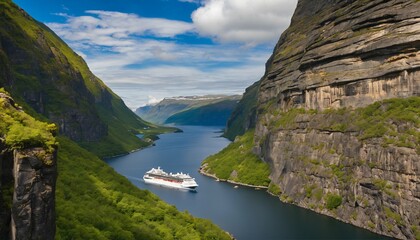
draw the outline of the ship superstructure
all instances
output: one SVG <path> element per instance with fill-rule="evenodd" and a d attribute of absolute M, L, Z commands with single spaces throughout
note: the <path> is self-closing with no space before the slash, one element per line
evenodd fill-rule
<path fill-rule="evenodd" d="M 167 187 L 180 189 L 184 189 L 192 191 L 195 191 L 198 186 L 198 184 L 194 181 L 196 180 L 189 175 L 190 174 L 178 173 L 167 173 L 164 171 L 159 167 L 157 169 L 153 168 L 144 174 L 143 179 L 146 183 L 164 186 Z"/>

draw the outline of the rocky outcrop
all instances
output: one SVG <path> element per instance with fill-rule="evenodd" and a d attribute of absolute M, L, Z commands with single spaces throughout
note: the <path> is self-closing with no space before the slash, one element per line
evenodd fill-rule
<path fill-rule="evenodd" d="M 420 10 L 420 2 L 410 0 L 374 1 L 350 0 L 344 1 L 330 0 L 316 1 L 300 0 L 290 26 L 282 35 L 267 66 L 267 71 L 260 84 L 254 151 L 271 166 L 271 179 L 281 190 L 281 199 L 368 229 L 386 235 L 404 239 L 413 239 L 420 236 L 420 200 L 419 196 L 420 170 L 419 143 L 415 133 L 419 131 L 418 114 L 412 121 L 389 119 L 385 123 L 372 121 L 365 124 L 373 127 L 369 130 L 351 121 L 359 112 L 354 110 L 385 99 L 396 98 L 402 99 L 412 96 L 420 96 Z M 393 141 L 398 137 L 411 139 L 405 143 Z M 374 109 L 386 115 L 384 104 Z M 409 107 L 398 115 L 412 113 Z M 394 129 L 386 133 L 380 131 L 384 129 Z M 375 113 L 367 111 L 366 118 Z"/>
<path fill-rule="evenodd" d="M 267 77 L 262 80 L 259 98 L 261 104 L 274 100 L 281 109 L 288 109 L 292 107 L 302 107 L 314 109 L 336 108 L 353 106 L 357 107 L 364 106 L 374 101 L 396 97 L 405 97 L 420 94 L 420 52 L 420 15 L 418 10 L 420 6 L 418 1 L 399 0 L 389 1 L 319 1 L 315 4 L 308 0 L 300 0 L 290 27 L 281 37 L 272 57 L 273 64 L 268 67 Z"/>
<path fill-rule="evenodd" d="M 11 92 L 16 93 L 32 108 L 39 113 L 44 115 L 58 124 L 61 132 L 75 141 L 96 141 L 107 135 L 107 126 L 100 119 L 97 111 L 94 107 L 96 103 L 95 97 L 88 89 L 80 72 L 72 66 L 67 58 L 56 47 L 52 47 L 46 35 L 40 30 L 36 39 L 30 49 L 27 45 L 18 42 L 13 36 L 19 36 L 22 30 L 9 19 L 4 18 L 0 21 L 7 23 L 9 30 L 7 35 L 2 35 L 2 31 L 0 31 L 0 52 L 3 53 L 3 60 L 7 68 L 3 77 L 0 77 L 0 86 L 8 88 Z M 31 17 L 27 16 L 29 22 Z"/>
<path fill-rule="evenodd" d="M 50 154 L 41 148 L 30 148 L 32 149 L 16 150 L 14 152 L 13 176 L 14 186 L 13 201 L 11 211 L 11 239 L 54 239 L 55 235 L 55 185 L 57 176 L 56 159 L 56 153 Z"/>
<path fill-rule="evenodd" d="M 56 161 L 56 154 L 47 154 L 43 148 L 35 148 L 20 150 L 16 150 L 12 152 L 3 147 L 0 151 L 1 167 L 1 196 L 0 221 L 2 224 L 0 228 L 0 235 L 1 239 L 54 239 L 55 233 L 55 184 L 57 176 Z M 49 164 L 45 164 L 47 160 Z"/>
<path fill-rule="evenodd" d="M 350 113 L 343 114 L 339 112 L 317 113 L 302 112 L 296 115 L 286 113 L 282 116 L 289 119 L 288 123 L 280 125 L 275 123 L 267 125 L 266 134 L 260 144 L 259 153 L 271 166 L 270 180 L 281 188 L 281 199 L 379 233 L 403 239 L 411 239 L 416 237 L 420 216 L 420 201 L 418 189 L 420 182 L 420 160 L 417 148 L 396 143 L 387 144 L 382 140 L 386 137 L 364 139 L 362 131 L 351 125 L 353 120 Z M 394 128 L 409 129 L 420 129 L 418 123 L 395 123 Z M 336 206 L 329 206 L 329 201 L 333 195 L 341 202 Z M 334 129 L 337 124 L 350 125 L 346 130 Z M 412 137 L 399 132 L 395 135 L 403 135 L 408 138 Z M 418 140 L 411 140 L 418 146 Z"/>
<path fill-rule="evenodd" d="M 7 140 L 8 134 L 8 130 L 20 122 L 22 117 L 27 122 L 21 124 L 28 124 L 35 127 L 34 120 L 22 112 L 8 95 L 0 93 L 0 121 L 2 121 L 0 128 L 0 239 L 54 239 L 55 235 L 55 190 L 57 175 L 57 156 L 56 145 L 53 149 L 42 147 L 32 146 L 26 143 L 13 142 L 12 146 Z M 36 141 L 34 145 L 44 144 Z M 4 127 L 4 124 L 9 124 L 9 126 Z"/>

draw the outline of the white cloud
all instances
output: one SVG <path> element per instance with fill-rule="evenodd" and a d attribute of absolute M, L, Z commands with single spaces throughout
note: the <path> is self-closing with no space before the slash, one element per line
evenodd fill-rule
<path fill-rule="evenodd" d="M 153 66 L 148 68 L 136 69 L 112 68 L 97 70 L 93 66 L 92 69 L 102 79 L 118 94 L 122 97 L 131 110 L 150 102 L 152 96 L 157 99 L 162 99 L 166 97 L 177 96 L 205 95 L 210 94 L 241 94 L 249 86 L 263 75 L 264 71 L 264 64 L 268 57 L 268 54 L 261 53 L 261 56 L 244 60 L 244 63 L 237 66 L 231 67 L 212 69 L 200 69 L 195 66 L 177 66 L 163 65 Z"/>
<path fill-rule="evenodd" d="M 142 18 L 135 14 L 131 14 L 118 12 L 91 10 L 85 12 L 91 15 L 74 17 L 62 13 L 56 14 L 67 18 L 66 23 L 48 23 L 46 24 L 59 35 L 69 41 L 81 41 L 87 44 L 105 46 L 127 46 L 136 45 L 131 37 L 136 36 L 142 36 L 149 35 L 154 37 L 169 38 L 192 31 L 195 27 L 190 23 L 180 21 L 157 18 Z"/>
<path fill-rule="evenodd" d="M 190 44 L 180 41 L 182 35 L 196 32 L 195 25 L 200 26 L 198 22 L 193 23 L 157 18 L 142 18 L 137 15 L 118 12 L 98 11 L 87 11 L 84 16 L 71 16 L 64 14 L 58 14 L 66 18 L 66 23 L 47 23 L 50 27 L 70 45 L 77 53 L 85 58 L 92 72 L 98 76 L 122 98 L 131 109 L 168 97 L 184 95 L 227 94 L 241 94 L 244 89 L 260 78 L 264 72 L 265 63 L 272 51 L 272 46 L 264 45 L 257 47 L 239 47 L 244 44 L 249 45 L 267 42 L 269 38 L 274 42 L 281 33 L 273 23 L 269 27 L 260 29 L 262 22 L 251 23 L 247 20 L 243 23 L 233 18 L 222 19 L 221 26 L 214 26 L 207 31 L 214 32 L 214 36 L 223 41 L 237 41 L 242 44 Z M 251 10 L 240 8 L 241 3 L 236 0 L 232 0 L 226 5 L 229 13 L 240 17 Z M 203 6 L 196 11 L 195 15 L 199 13 L 200 9 L 206 9 L 214 13 L 212 2 L 224 2 L 228 0 L 205 0 Z M 209 15 L 207 21 L 209 25 L 216 17 Z M 221 9 L 220 17 L 226 17 L 225 9 Z M 257 3 L 248 3 L 257 10 Z M 234 32 L 240 32 L 241 38 L 235 36 Z M 267 37 L 267 31 L 275 37 Z M 254 32 L 258 32 L 258 36 L 252 36 Z M 259 17 L 261 13 L 254 13 Z M 273 20 L 278 18 L 272 15 Z M 183 1 L 198 2 L 192 0 Z"/>
<path fill-rule="evenodd" d="M 234 42 L 243 43 L 247 45 L 252 46 L 263 43 L 272 43 L 277 41 L 282 31 L 286 29 L 290 23 L 291 16 L 297 4 L 297 0 L 206 0 L 203 6 L 197 9 L 192 15 L 193 22 L 200 34 L 212 37 L 217 40 L 223 42 Z"/>
<path fill-rule="evenodd" d="M 201 0 L 177 0 L 181 2 L 196 3 L 197 4 L 201 2 Z"/>
<path fill-rule="evenodd" d="M 161 98 L 159 99 L 153 96 L 149 95 L 148 97 L 149 99 L 147 103 L 147 105 L 155 105 L 159 103 L 159 102 L 163 100 L 163 98 Z"/>

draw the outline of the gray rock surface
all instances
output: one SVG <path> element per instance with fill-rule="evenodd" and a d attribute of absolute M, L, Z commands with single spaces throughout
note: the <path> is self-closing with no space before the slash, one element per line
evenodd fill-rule
<path fill-rule="evenodd" d="M 32 149 L 18 150 L 14 150 L 14 166 L 13 170 L 14 182 L 13 204 L 11 210 L 11 227 L 12 239 L 54 239 L 55 235 L 55 189 L 57 174 L 55 154 L 47 154 L 43 148 L 33 148 Z M 51 165 L 44 164 L 50 161 Z"/>
<path fill-rule="evenodd" d="M 28 147 L 20 149 L 14 149 L 6 144 L 4 140 L 4 132 L 0 132 L 0 239 L 12 239 L 10 240 L 32 239 L 43 240 L 54 239 L 55 235 L 55 194 L 57 174 L 57 151 L 55 150 L 51 153 L 40 147 Z M 6 94 L 0 93 L 0 98 L 7 100 L 1 103 L 13 107 L 18 111 L 23 111 L 18 107 L 16 107 L 13 100 Z"/>
<path fill-rule="evenodd" d="M 316 1 L 300 0 L 290 28 L 283 33 L 272 56 L 272 64 L 268 66 L 268 75 L 262 80 L 259 98 L 261 105 L 273 100 L 283 109 L 299 106 L 314 109 L 323 109 L 331 107 L 360 107 L 375 101 L 395 97 L 403 97 L 420 94 L 420 52 L 420 5 L 419 1 L 405 0 L 383 1 Z"/>
<path fill-rule="evenodd" d="M 384 145 L 381 139 L 360 140 L 360 132 L 350 128 L 342 131 L 326 130 L 325 126 L 345 120 L 339 115 L 332 115 L 332 121 L 322 114 L 302 114 L 290 119 L 286 127 L 279 127 L 271 124 L 282 120 L 280 113 L 296 108 L 320 112 L 326 109 L 357 108 L 369 105 L 376 101 L 392 98 L 402 98 L 420 95 L 420 2 L 411 0 L 373 1 L 353 0 L 342 1 L 334 0 L 324 0 L 318 1 L 300 0 L 290 27 L 282 35 L 267 65 L 266 74 L 261 81 L 259 92 L 255 142 L 255 150 L 271 167 L 271 179 L 282 190 L 281 199 L 375 232 L 403 239 L 414 239 L 420 236 L 420 158 L 415 148 L 399 147 L 391 145 Z M 326 209 L 328 199 L 333 196 L 341 196 L 341 204 L 338 208 Z M 393 123 L 396 129 L 407 127 L 419 132 L 420 126 L 404 126 Z"/>

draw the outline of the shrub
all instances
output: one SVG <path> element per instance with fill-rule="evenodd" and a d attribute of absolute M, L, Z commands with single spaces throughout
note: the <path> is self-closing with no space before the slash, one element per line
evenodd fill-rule
<path fill-rule="evenodd" d="M 342 203 L 342 197 L 340 195 L 328 193 L 326 197 L 326 208 L 329 210 L 335 209 L 341 205 Z"/>
<path fill-rule="evenodd" d="M 268 191 L 269 192 L 274 195 L 276 196 L 280 196 L 281 192 L 281 191 L 280 187 L 276 184 L 272 182 L 271 182 L 269 186 Z"/>

